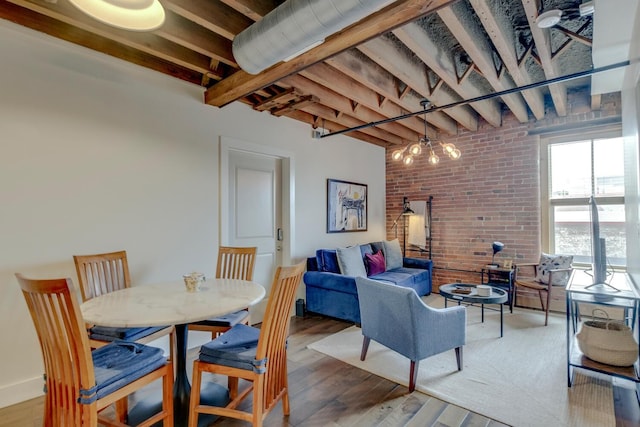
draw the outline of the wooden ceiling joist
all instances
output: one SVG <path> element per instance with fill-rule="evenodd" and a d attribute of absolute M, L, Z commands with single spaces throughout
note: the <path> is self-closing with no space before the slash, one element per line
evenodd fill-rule
<path fill-rule="evenodd" d="M 535 43 L 537 52 L 542 64 L 543 69 L 547 80 L 553 79 L 561 76 L 557 61 L 553 61 L 549 30 L 538 27 L 535 22 L 538 15 L 538 5 L 536 0 L 522 0 L 529 24 L 532 36 Z M 567 91 L 566 84 L 562 83 L 558 83 L 549 86 L 549 90 L 555 107 L 556 113 L 560 116 L 567 116 Z"/>
<path fill-rule="evenodd" d="M 395 45 L 389 40 L 385 38 L 376 38 L 358 46 L 359 50 L 390 73 L 396 76 L 408 85 L 416 92 L 436 106 L 450 104 L 461 100 L 444 91 L 440 91 L 432 94 L 424 73 L 420 66 L 411 61 L 403 52 L 398 51 Z M 478 124 L 476 115 L 470 107 L 465 106 L 448 109 L 446 113 L 467 129 L 473 131 L 477 130 Z"/>
<path fill-rule="evenodd" d="M 365 58 L 361 58 L 355 51 L 347 51 L 326 60 L 325 62 L 342 73 L 359 82 L 374 91 L 391 100 L 401 108 L 411 112 L 421 110 L 420 98 L 410 93 L 411 89 L 408 85 L 401 91 L 398 90 L 398 81 L 393 74 L 390 73 L 371 60 Z M 445 114 L 441 112 L 437 112 L 429 115 L 428 121 L 432 125 L 451 135 L 457 133 L 457 125 L 455 121 Z"/>
<path fill-rule="evenodd" d="M 496 92 L 501 92 L 515 87 L 511 78 L 499 73 L 494 64 L 492 53 L 493 49 L 487 38 L 482 36 L 482 29 L 478 23 L 474 21 L 463 23 L 453 10 L 453 7 L 446 7 L 438 11 L 438 15 L 447 26 L 467 53 L 487 81 Z M 521 123 L 526 123 L 529 119 L 529 114 L 524 100 L 520 94 L 515 93 L 501 98 Z"/>
<path fill-rule="evenodd" d="M 514 45 L 516 41 L 515 32 L 513 28 L 507 28 L 498 22 L 506 22 L 507 18 L 502 11 L 493 11 L 485 0 L 468 0 L 475 12 L 501 58 L 502 62 L 515 82 L 516 86 L 525 86 L 534 83 L 533 79 L 524 69 L 519 66 L 515 52 Z M 545 108 L 543 95 L 541 89 L 532 89 L 522 92 L 522 94 L 534 116 L 538 119 L 542 119 L 545 114 Z M 494 13 L 501 15 L 499 19 Z"/>
<path fill-rule="evenodd" d="M 516 2 L 491 2 L 484 0 L 397 0 L 376 13 L 326 38 L 323 44 L 287 62 L 281 62 L 255 76 L 238 69 L 231 47 L 235 37 L 286 0 L 162 0 L 168 16 L 163 27 L 151 32 L 126 31 L 102 24 L 79 11 L 66 0 L 6 0 L 0 2 L 0 17 L 19 24 L 200 86 L 206 103 L 220 107 L 237 100 L 277 116 L 285 116 L 317 126 L 329 121 L 336 130 L 347 130 L 350 136 L 385 147 L 395 146 L 417 140 L 426 133 L 431 138 L 457 134 L 460 127 L 473 131 L 477 130 L 479 117 L 493 126 L 500 126 L 503 114 L 513 113 L 521 123 L 529 122 L 529 110 L 537 120 L 553 109 L 561 116 L 567 109 L 567 84 L 553 84 L 547 89 L 538 85 L 542 75 L 548 80 L 564 75 L 589 69 L 588 53 L 592 48 L 593 18 L 581 19 L 580 25 L 560 24 L 551 29 L 540 29 L 533 23 L 540 9 L 540 0 L 520 0 Z M 431 102 L 427 108 L 447 106 L 441 110 L 426 112 L 426 130 L 422 115 L 424 98 Z M 545 7 L 560 7 L 563 0 L 545 0 Z M 559 57 L 565 53 L 576 54 L 577 60 L 567 61 Z M 599 109 L 599 96 L 593 96 L 592 109 Z M 503 102 L 486 95 L 499 93 Z M 517 88 L 523 86 L 532 87 L 520 93 Z M 581 78 L 572 88 L 589 80 Z M 546 89 L 553 96 L 545 100 Z"/>
<path fill-rule="evenodd" d="M 459 83 L 456 75 L 454 63 L 450 55 L 442 50 L 439 46 L 422 27 L 415 23 L 410 23 L 393 31 L 394 35 L 411 50 L 435 73 L 453 90 L 463 99 L 468 99 L 475 98 L 484 94 L 478 87 L 474 86 L 471 82 L 466 80 Z M 486 101 L 477 102 L 470 105 L 489 123 L 495 127 L 500 127 L 502 119 L 500 108 L 496 100 L 491 99 Z"/>
<path fill-rule="evenodd" d="M 384 9 L 364 19 L 342 31 L 327 38 L 323 44 L 287 62 L 280 63 L 264 71 L 258 75 L 253 76 L 241 70 L 210 88 L 205 92 L 205 103 L 216 106 L 223 106 L 260 88 L 266 86 L 345 50 L 403 24 L 407 23 L 456 0 L 403 0 L 396 2 Z"/>
<path fill-rule="evenodd" d="M 239 33 L 251 25 L 254 21 L 221 2 L 206 0 L 163 0 L 162 4 L 167 9 L 221 36 L 231 40 Z"/>

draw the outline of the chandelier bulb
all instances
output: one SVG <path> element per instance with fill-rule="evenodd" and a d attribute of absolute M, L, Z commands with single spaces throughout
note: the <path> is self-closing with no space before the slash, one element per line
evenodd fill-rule
<path fill-rule="evenodd" d="M 404 150 L 400 149 L 393 151 L 391 155 L 392 160 L 397 161 L 402 159 Z"/>
<path fill-rule="evenodd" d="M 422 153 L 422 148 L 420 142 L 412 144 L 409 148 L 409 152 L 412 156 L 416 156 Z"/>
<path fill-rule="evenodd" d="M 413 164 L 414 158 L 413 160 L 413 156 L 409 155 L 405 157 L 404 156 L 403 161 L 404 165 L 408 166 L 412 164 Z"/>
<path fill-rule="evenodd" d="M 461 156 L 461 152 L 459 149 L 455 149 L 449 153 L 449 157 L 453 160 L 456 160 L 460 158 Z"/>
<path fill-rule="evenodd" d="M 439 158 L 432 150 L 429 156 L 428 160 L 429 164 L 434 165 L 438 164 L 439 162 Z"/>
<path fill-rule="evenodd" d="M 441 143 L 443 149 L 443 153 L 445 154 L 449 154 L 456 149 L 455 145 L 452 143 Z"/>

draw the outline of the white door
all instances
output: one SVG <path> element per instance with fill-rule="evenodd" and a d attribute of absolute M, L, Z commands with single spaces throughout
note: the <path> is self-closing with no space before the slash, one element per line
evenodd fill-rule
<path fill-rule="evenodd" d="M 228 246 L 254 246 L 258 247 L 254 276 L 254 281 L 264 286 L 269 296 L 270 287 L 276 267 L 282 263 L 282 231 L 281 210 L 281 159 L 271 156 L 233 150 L 229 150 L 228 202 L 223 204 L 228 208 Z M 266 299 L 250 308 L 252 323 L 258 323 L 262 321 L 266 307 Z"/>

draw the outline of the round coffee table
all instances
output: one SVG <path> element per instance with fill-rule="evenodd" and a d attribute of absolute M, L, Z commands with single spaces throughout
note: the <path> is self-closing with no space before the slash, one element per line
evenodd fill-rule
<path fill-rule="evenodd" d="M 491 287 L 491 294 L 488 296 L 480 296 L 477 292 L 477 285 L 473 284 L 459 283 L 446 284 L 439 287 L 439 292 L 445 299 L 445 307 L 447 307 L 447 303 L 449 299 L 457 301 L 459 306 L 462 302 L 471 305 L 480 303 L 482 312 L 481 317 L 483 323 L 484 321 L 484 304 L 498 304 L 500 307 L 500 337 L 503 337 L 503 304 L 508 300 L 508 295 L 506 291 L 496 287 Z"/>

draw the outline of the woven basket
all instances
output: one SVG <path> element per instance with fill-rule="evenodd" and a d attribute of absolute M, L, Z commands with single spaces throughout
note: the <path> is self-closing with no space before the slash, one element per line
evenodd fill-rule
<path fill-rule="evenodd" d="M 608 313 L 600 309 L 594 309 L 592 314 L 595 319 L 595 312 L 603 312 L 607 317 L 603 320 L 591 320 L 583 322 L 580 332 L 576 335 L 578 346 L 585 356 L 597 362 L 615 366 L 630 366 L 634 364 L 638 357 L 639 349 L 632 332 L 628 326 L 620 322 L 609 319 Z"/>

